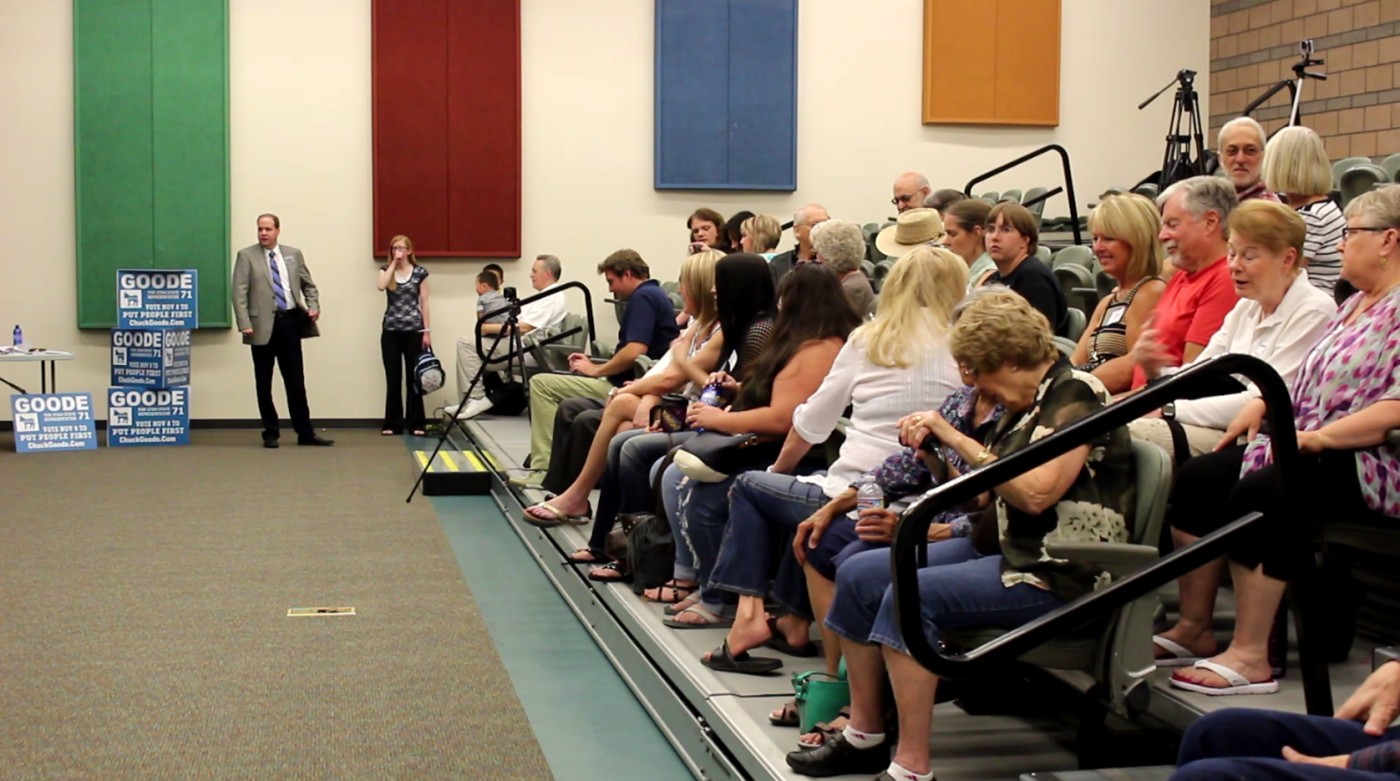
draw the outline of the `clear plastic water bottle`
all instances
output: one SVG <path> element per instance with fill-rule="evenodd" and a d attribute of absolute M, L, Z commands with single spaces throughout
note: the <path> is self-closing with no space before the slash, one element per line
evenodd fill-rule
<path fill-rule="evenodd" d="M 871 508 L 884 508 L 885 500 L 883 491 L 872 474 L 866 474 L 861 478 L 856 497 L 856 507 L 851 517 L 858 521 L 862 511 Z"/>
<path fill-rule="evenodd" d="M 705 386 L 698 399 L 699 403 L 709 406 L 715 407 L 719 406 L 721 395 L 721 386 L 717 383 L 712 383 Z M 696 427 L 694 431 L 699 432 L 703 432 L 704 428 Z"/>
<path fill-rule="evenodd" d="M 23 345 L 23 334 L 20 326 L 16 324 L 13 330 L 13 346 L 20 347 Z"/>

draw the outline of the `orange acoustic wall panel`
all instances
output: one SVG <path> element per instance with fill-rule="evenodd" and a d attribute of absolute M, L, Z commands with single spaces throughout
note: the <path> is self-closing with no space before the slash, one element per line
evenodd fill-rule
<path fill-rule="evenodd" d="M 393 235 L 404 234 L 412 239 L 419 257 L 520 257 L 521 188 L 520 0 L 374 0 L 372 19 L 374 218 L 374 254 L 383 256 Z"/>

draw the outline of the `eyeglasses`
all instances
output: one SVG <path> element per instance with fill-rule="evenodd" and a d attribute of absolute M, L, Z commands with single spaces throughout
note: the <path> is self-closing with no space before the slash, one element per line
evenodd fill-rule
<path fill-rule="evenodd" d="M 916 194 L 897 195 L 890 201 L 892 205 L 898 205 L 911 202 L 914 198 Z"/>
<path fill-rule="evenodd" d="M 391 251 L 408 251 L 408 247 L 400 245 L 391 246 Z"/>
<path fill-rule="evenodd" d="M 1390 230 L 1390 228 L 1374 227 L 1344 227 L 1341 232 L 1342 239 L 1347 240 L 1353 234 L 1359 232 L 1384 232 Z"/>

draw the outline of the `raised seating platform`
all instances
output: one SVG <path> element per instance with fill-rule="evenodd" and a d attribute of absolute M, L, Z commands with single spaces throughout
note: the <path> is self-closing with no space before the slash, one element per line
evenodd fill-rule
<path fill-rule="evenodd" d="M 661 606 L 643 601 L 625 585 L 592 583 L 586 579 L 586 568 L 567 564 L 564 554 L 585 544 L 588 527 L 563 526 L 543 531 L 519 520 L 525 506 L 541 498 L 537 492 L 508 486 L 503 470 L 517 467 L 528 451 L 529 430 L 525 418 L 483 418 L 461 424 L 450 436 L 453 449 L 476 454 L 483 462 L 499 468 L 490 472 L 490 491 L 512 528 L 697 778 L 799 779 L 785 765 L 784 756 L 795 747 L 797 730 L 770 726 L 766 715 L 792 696 L 791 674 L 819 667 L 820 661 L 787 657 L 765 648 L 764 654 L 784 658 L 782 672 L 769 678 L 715 673 L 699 663 L 699 656 L 721 644 L 724 629 L 673 630 L 661 625 Z M 1071 714 L 1037 717 L 968 715 L 956 703 L 941 703 L 935 710 L 934 766 L 940 780 L 1032 778 L 1042 781 L 1150 781 L 1167 778 L 1160 769 L 1142 768 L 1076 775 L 1079 762 L 1075 720 Z M 1263 697 L 1205 697 L 1169 688 L 1169 670 L 1152 672 L 1153 687 L 1142 727 L 1180 731 L 1205 712 L 1228 706 L 1266 707 L 1300 712 L 1304 710 L 1300 680 L 1285 677 L 1280 694 Z M 1347 663 L 1333 666 L 1332 684 L 1335 702 L 1341 702 L 1369 672 L 1370 648 L 1358 643 Z M 1086 690 L 1091 683 L 1083 673 L 1050 673 L 1069 689 Z M 1218 616 L 1228 622 L 1233 609 L 1226 593 Z M 1165 592 L 1163 601 L 1170 605 L 1174 595 Z"/>

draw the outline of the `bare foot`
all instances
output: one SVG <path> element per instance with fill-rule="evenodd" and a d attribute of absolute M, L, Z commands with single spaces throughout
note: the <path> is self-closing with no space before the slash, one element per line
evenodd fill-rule
<path fill-rule="evenodd" d="M 811 621 L 789 614 L 785 614 L 770 621 L 770 625 L 783 635 L 788 644 L 794 648 L 801 648 L 811 644 Z"/>
<path fill-rule="evenodd" d="M 766 618 L 761 615 L 754 620 L 743 620 L 736 618 L 734 624 L 730 627 L 727 637 L 728 646 L 732 655 L 737 655 L 761 646 L 772 636 Z"/>
<path fill-rule="evenodd" d="M 799 736 L 799 744 L 811 748 L 817 748 L 823 745 L 827 738 L 844 729 L 849 722 L 848 709 L 844 707 L 836 718 L 824 725 L 819 723 L 814 731 Z"/>
<path fill-rule="evenodd" d="M 572 498 L 567 491 L 549 500 L 549 504 L 565 515 L 576 516 L 589 514 L 589 507 L 587 499 Z"/>

